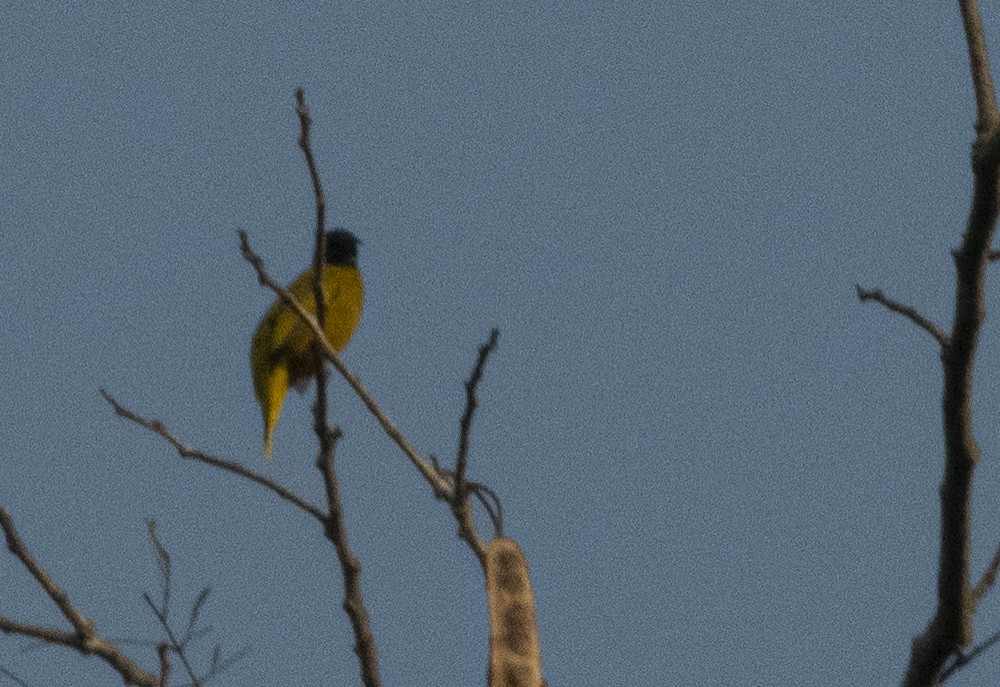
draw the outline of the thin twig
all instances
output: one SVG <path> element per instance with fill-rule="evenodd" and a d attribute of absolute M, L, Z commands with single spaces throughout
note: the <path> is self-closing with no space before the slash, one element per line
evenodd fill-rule
<path fill-rule="evenodd" d="M 5 509 L 0 508 L 0 527 L 4 532 L 9 550 L 19 559 L 54 603 L 80 636 L 87 637 L 95 634 L 95 629 L 93 623 L 75 608 L 71 603 L 67 594 L 51 577 L 33 557 L 16 531 L 11 517 Z"/>
<path fill-rule="evenodd" d="M 476 498 L 487 512 L 494 528 L 494 537 L 503 536 L 503 510 L 501 501 L 495 492 L 487 486 L 476 481 L 466 480 L 467 492 Z M 439 474 L 450 482 L 454 480 L 455 471 L 442 467 L 435 456 L 432 454 L 428 457 Z"/>
<path fill-rule="evenodd" d="M 10 671 L 0 666 L 0 675 L 6 677 L 12 681 L 20 687 L 31 687 L 29 684 Z"/>
<path fill-rule="evenodd" d="M 112 407 L 115 413 L 159 435 L 174 447 L 181 457 L 217 467 L 259 484 L 313 517 L 321 523 L 325 523 L 325 514 L 318 508 L 274 481 L 235 462 L 219 458 L 190 448 L 177 439 L 164 424 L 158 421 L 146 419 L 121 405 L 105 390 L 101 388 L 101 394 Z"/>
<path fill-rule="evenodd" d="M 858 299 L 863 302 L 871 300 L 879 303 L 891 311 L 902 315 L 935 338 L 942 348 L 946 347 L 949 342 L 949 337 L 942 329 L 923 316 L 913 308 L 902 304 L 888 297 L 880 290 L 865 290 L 856 284 L 856 291 Z"/>
<path fill-rule="evenodd" d="M 323 286 L 323 277 L 326 249 L 325 212 L 326 200 L 314 155 L 311 146 L 311 130 L 312 120 L 304 95 L 304 89 L 300 88 L 295 91 L 296 109 L 300 124 L 300 133 L 298 144 L 305 157 L 314 195 L 315 215 L 312 289 L 316 305 L 315 315 L 321 330 L 326 331 L 325 323 L 326 313 L 326 296 Z M 316 354 L 315 368 L 316 386 L 316 402 L 314 406 L 314 429 L 319 440 L 321 453 L 332 453 L 333 436 L 334 430 L 328 425 L 328 373 L 318 348 L 314 343 Z"/>
<path fill-rule="evenodd" d="M 975 647 L 967 653 L 957 655 L 953 664 L 941 672 L 939 684 L 943 683 L 955 673 L 959 670 L 967 666 L 977 657 L 990 648 L 1000 642 L 1000 632 L 996 632 L 989 637 L 983 642 Z"/>
<path fill-rule="evenodd" d="M 74 634 L 56 629 L 25 624 L 0 616 L 0 631 L 36 638 L 48 643 L 71 647 L 85 654 L 98 656 L 119 674 L 126 684 L 142 687 L 156 687 L 161 682 L 157 677 L 143 670 L 122 653 L 115 644 L 98 636 L 93 622 L 74 607 L 65 591 L 57 585 L 49 574 L 32 555 L 17 532 L 10 514 L 0 506 L 0 526 L 4 533 L 8 548 L 22 563 L 74 628 Z"/>
<path fill-rule="evenodd" d="M 316 163 L 311 148 L 310 135 L 312 120 L 307 106 L 305 102 L 303 89 L 299 88 L 295 92 L 296 104 L 296 111 L 300 121 L 300 137 L 298 143 L 305 156 L 316 201 L 316 225 L 321 234 L 325 227 L 325 209 L 326 201 L 320 180 Z M 322 252 L 319 258 L 322 259 Z"/>
<path fill-rule="evenodd" d="M 178 637 L 170 623 L 169 610 L 166 600 L 170 597 L 172 577 L 169 552 L 156 535 L 155 521 L 149 520 L 148 525 L 162 579 L 161 583 L 164 588 L 164 602 L 159 606 L 154 603 L 152 596 L 148 593 L 143 593 L 143 599 L 153 612 L 164 631 L 167 641 L 157 643 L 157 651 L 160 659 L 162 687 L 166 687 L 170 669 L 169 655 L 171 651 L 177 654 L 190 680 L 187 684 L 191 687 L 200 687 L 205 684 L 220 671 L 220 660 L 221 646 L 215 645 L 210 666 L 206 674 L 200 677 L 196 673 L 188 658 L 189 648 L 193 642 L 211 632 L 210 628 L 203 629 L 195 627 L 210 595 L 211 587 L 207 586 L 200 591 L 192 605 L 188 615 L 187 625 L 182 636 Z M 225 665 L 231 664 L 235 659 L 230 658 Z"/>
<path fill-rule="evenodd" d="M 160 572 L 162 592 L 162 600 L 161 609 L 164 617 L 169 617 L 172 582 L 172 562 L 169 552 L 159 539 L 155 520 L 151 518 L 146 518 L 147 532 L 153 546 L 155 559 Z"/>
<path fill-rule="evenodd" d="M 335 450 L 340 431 L 329 426 L 328 417 L 328 373 L 321 355 L 319 344 L 313 344 L 315 352 L 316 400 L 314 407 L 314 429 L 319 441 L 319 453 L 316 464 L 324 479 L 328 508 L 324 531 L 334 547 L 341 568 L 344 585 L 344 609 L 350 621 L 355 639 L 354 649 L 360 664 L 362 683 L 367 687 L 379 687 L 381 683 L 377 649 L 371 629 L 370 619 L 362 595 L 360 563 L 350 546 L 338 480 L 335 468 Z M 299 145 L 305 156 L 314 192 L 316 212 L 314 257 L 313 262 L 313 289 L 316 306 L 316 318 L 319 329 L 325 332 L 326 298 L 323 287 L 323 271 L 326 249 L 325 214 L 325 196 L 310 142 L 311 119 L 302 88 L 296 91 L 296 109 L 300 122 Z"/>
<path fill-rule="evenodd" d="M 468 498 L 469 486 L 466 478 L 471 429 L 473 418 L 478 405 L 476 390 L 482 378 L 486 362 L 491 352 L 496 349 L 499 331 L 494 327 L 487 342 L 479 346 L 477 359 L 469 379 L 465 382 L 466 404 L 460 423 L 459 444 L 456 457 L 456 466 L 453 476 L 453 492 L 450 502 L 450 507 L 459 525 L 459 534 L 468 541 L 478 540 L 478 535 L 473 528 L 472 505 Z M 473 548 L 485 573 L 486 557 L 484 548 L 481 552 Z M 492 510 L 487 506 L 488 511 L 496 529 L 497 521 Z M 476 492 L 477 497 L 486 506 L 480 494 Z"/>
<path fill-rule="evenodd" d="M 196 675 L 193 668 L 188 660 L 184 650 L 184 646 L 178 641 L 171 628 L 167 618 L 155 604 L 152 600 L 148 593 L 143 593 L 143 599 L 147 604 L 156 616 L 167 637 L 170 646 L 180 659 L 184 668 L 195 687 L 201 687 L 202 683 Z"/>
<path fill-rule="evenodd" d="M 213 653 L 210 669 L 203 679 L 206 683 L 215 677 L 221 674 L 246 657 L 250 653 L 248 648 L 242 649 L 224 660 L 221 657 L 221 647 L 217 645 Z"/>
<path fill-rule="evenodd" d="M 486 362 L 489 356 L 496 347 L 499 334 L 498 329 L 492 328 L 488 341 L 479 346 L 477 360 L 469 379 L 465 382 L 466 398 L 466 405 L 460 423 L 460 430 L 459 445 L 456 458 L 455 481 L 455 500 L 465 499 L 467 461 L 473 417 L 478 406 L 476 391 L 482 378 Z"/>
<path fill-rule="evenodd" d="M 189 613 L 188 624 L 183 638 L 180 643 L 185 646 L 190 642 L 206 634 L 207 630 L 196 630 L 196 625 L 200 615 L 208 599 L 211 592 L 211 586 L 205 586 L 198 595 Z"/>
<path fill-rule="evenodd" d="M 999 571 L 1000 573 L 1000 547 L 998 547 L 990 564 L 977 584 L 971 591 L 973 597 L 974 605 L 977 606 L 988 593 L 995 583 Z"/>
<path fill-rule="evenodd" d="M 484 484 L 468 481 L 469 492 L 478 499 L 490 518 L 494 528 L 494 538 L 504 536 L 504 520 L 502 503 L 496 493 Z"/>

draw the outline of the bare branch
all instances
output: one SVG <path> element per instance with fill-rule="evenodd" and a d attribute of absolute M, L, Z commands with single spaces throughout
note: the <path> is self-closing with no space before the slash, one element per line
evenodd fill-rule
<path fill-rule="evenodd" d="M 455 499 L 465 498 L 465 488 L 467 461 L 472 421 L 478 405 L 476 390 L 482 378 L 486 362 L 490 354 L 496 347 L 499 334 L 498 329 L 492 328 L 488 341 L 479 347 L 477 360 L 469 379 L 465 382 L 466 398 L 466 404 L 460 423 L 460 433 L 459 444 L 456 461 L 455 480 Z"/>
<path fill-rule="evenodd" d="M 19 635 L 39 640 L 45 643 L 50 644 L 66 646 L 82 651 L 82 639 L 78 634 L 54 628 L 24 623 L 0 615 L 0 633 Z"/>
<path fill-rule="evenodd" d="M 203 632 L 196 630 L 196 624 L 211 592 L 211 586 L 205 586 L 198 595 L 189 613 L 188 621 L 184 636 L 180 643 L 185 646 L 191 641 L 196 638 L 203 635 Z"/>
<path fill-rule="evenodd" d="M 913 640 L 909 662 L 903 682 L 905 687 L 937 684 L 949 656 L 960 656 L 973 639 L 973 614 L 978 602 L 970 586 L 971 550 L 971 511 L 973 475 L 981 453 L 972 430 L 972 382 L 981 326 L 986 314 L 985 297 L 985 275 L 1000 206 L 998 191 L 1000 148 L 996 96 L 989 70 L 989 62 L 979 13 L 975 0 L 959 0 L 967 40 L 972 78 L 977 102 L 976 141 L 973 147 L 973 192 L 972 205 L 960 249 L 954 253 L 956 269 L 955 311 L 950 335 L 942 353 L 944 380 L 942 407 L 945 448 L 945 469 L 940 489 L 941 509 L 940 541 L 936 611 L 923 633 Z"/>
<path fill-rule="evenodd" d="M 149 533 L 160 570 L 164 601 L 158 606 L 149 593 L 143 593 L 143 599 L 152 611 L 163 630 L 166 640 L 155 645 L 160 659 L 160 678 L 162 687 L 166 687 L 171 667 L 169 659 L 171 651 L 178 656 L 185 671 L 190 680 L 187 684 L 191 687 L 201 687 L 220 671 L 220 662 L 221 646 L 216 645 L 208 671 L 199 678 L 187 656 L 192 643 L 208 634 L 212 630 L 198 628 L 197 624 L 211 592 L 210 585 L 201 589 L 191 607 L 183 634 L 179 637 L 170 623 L 169 614 L 169 607 L 166 601 L 171 596 L 172 578 L 169 552 L 158 538 L 154 521 L 148 520 Z M 226 663 L 230 663 L 236 659 L 230 658 Z"/>
<path fill-rule="evenodd" d="M 326 201 L 315 160 L 311 149 L 310 134 L 312 122 L 308 107 L 305 102 L 303 89 L 299 88 L 295 92 L 296 102 L 296 111 L 300 121 L 300 137 L 298 143 L 305 156 L 316 201 L 316 219 L 317 235 L 323 234 L 325 226 L 325 209 Z M 314 262 L 314 267 L 318 270 L 322 263 L 323 253 L 319 252 L 318 261 Z M 322 240 L 318 235 L 317 244 Z"/>
<path fill-rule="evenodd" d="M 367 687 L 379 687 L 381 682 L 378 664 L 378 655 L 361 589 L 361 565 L 351 548 L 345 523 L 339 484 L 335 469 L 335 455 L 336 443 L 341 434 L 339 429 L 330 428 L 328 417 L 328 372 L 324 364 L 319 343 L 313 345 L 315 351 L 316 401 L 313 407 L 314 427 L 319 443 L 319 453 L 316 464 L 324 479 L 328 505 L 328 514 L 324 521 L 324 532 L 334 547 L 341 569 L 344 582 L 344 609 L 350 621 L 355 638 L 355 651 L 360 664 L 362 682 Z M 313 290 L 316 306 L 316 318 L 319 329 L 325 332 L 326 296 L 323 287 L 323 271 L 326 249 L 325 214 L 325 196 L 310 142 L 311 119 L 302 88 L 296 91 L 296 109 L 300 123 L 299 145 L 304 153 L 314 192 L 316 212 L 313 269 Z"/>
<path fill-rule="evenodd" d="M 321 510 L 274 481 L 235 462 L 219 458 L 190 448 L 175 438 L 166 426 L 158 421 L 146 419 L 121 405 L 105 390 L 101 388 L 101 394 L 112 407 L 116 414 L 137 424 L 159 435 L 174 447 L 181 457 L 210 465 L 225 470 L 263 486 L 316 519 L 321 523 L 325 523 L 325 515 Z"/>
<path fill-rule="evenodd" d="M 959 5 L 963 21 L 970 63 L 970 68 L 977 107 L 976 132 L 980 134 L 996 129 L 998 117 L 995 89 L 990 72 L 988 55 L 981 17 L 976 0 L 960 0 Z"/>
<path fill-rule="evenodd" d="M 123 654 L 115 644 L 98 636 L 93 622 L 74 607 L 65 591 L 55 583 L 49 574 L 34 558 L 17 532 L 10 514 L 0 506 L 0 526 L 4 533 L 8 548 L 22 563 L 74 628 L 74 634 L 56 629 L 30 625 L 0 617 L 0 631 L 31 637 L 50 643 L 73 648 L 85 654 L 98 656 L 119 674 L 126 684 L 142 687 L 156 687 L 161 683 L 158 678 L 144 671 Z"/>
<path fill-rule="evenodd" d="M 169 617 L 172 582 L 172 563 L 170 555 L 166 548 L 160 541 L 157 532 L 157 526 L 155 520 L 151 518 L 146 518 L 147 532 L 153 547 L 155 559 L 160 572 L 162 594 L 161 611 L 164 617 Z"/>
<path fill-rule="evenodd" d="M 948 336 L 942 329 L 920 314 L 914 308 L 902 304 L 889 298 L 880 290 L 865 290 L 856 284 L 856 291 L 858 299 L 863 302 L 870 301 L 878 302 L 889 310 L 905 317 L 932 336 L 942 348 L 946 347 L 949 341 Z"/>
<path fill-rule="evenodd" d="M 367 687 L 376 687 L 381 684 L 378 667 L 378 654 L 371 628 L 370 620 L 363 599 L 360 580 L 361 564 L 351 549 L 344 521 L 344 515 L 338 480 L 334 468 L 334 455 L 336 439 L 340 435 L 335 433 L 333 439 L 325 450 L 321 451 L 317 464 L 324 478 L 329 509 L 325 532 L 335 549 L 341 569 L 344 583 L 344 596 L 343 607 L 351 623 L 355 639 L 354 651 L 360 661 L 362 682 Z"/>
<path fill-rule="evenodd" d="M 323 286 L 323 271 L 326 249 L 325 213 L 326 199 L 311 146 L 310 134 L 312 119 L 305 101 L 303 88 L 296 89 L 296 110 L 300 123 L 300 135 L 298 143 L 304 154 L 314 194 L 315 214 L 313 268 L 313 292 L 316 305 L 315 317 L 321 330 L 325 331 L 326 305 L 326 296 Z M 314 406 L 314 430 L 318 437 L 321 453 L 332 455 L 332 446 L 336 440 L 334 433 L 328 422 L 328 374 L 318 346 L 314 344 L 316 352 L 315 370 L 316 384 L 316 402 Z"/>
<path fill-rule="evenodd" d="M 210 670 L 204 677 L 204 681 L 206 682 L 221 674 L 243 659 L 249 654 L 249 650 L 245 648 L 223 660 L 221 656 L 221 648 L 217 646 L 214 650 Z"/>
<path fill-rule="evenodd" d="M 32 556 L 15 530 L 12 518 L 5 509 L 0 508 L 0 527 L 4 532 L 9 550 L 18 558 L 74 628 L 78 634 L 85 637 L 94 634 L 93 623 L 76 609 L 71 603 L 66 592 L 54 582 L 50 576 Z"/>
<path fill-rule="evenodd" d="M 472 514 L 472 505 L 469 499 L 470 487 L 466 477 L 472 423 L 478 404 L 476 390 L 482 378 L 486 362 L 491 352 L 496 349 L 499 331 L 493 327 L 488 341 L 479 347 L 477 360 L 469 379 L 465 382 L 466 404 L 460 423 L 459 445 L 456 458 L 456 467 L 453 475 L 453 492 L 450 502 L 451 509 L 459 525 L 459 534 L 468 541 L 478 541 L 478 535 L 474 529 Z M 498 521 L 493 511 L 488 507 L 479 490 L 477 484 L 477 489 L 473 492 L 484 506 L 492 519 L 496 531 Z M 485 551 L 472 547 L 485 571 L 486 567 Z"/>
<path fill-rule="evenodd" d="M 194 687 L 202 687 L 202 684 L 196 675 L 193 668 L 188 660 L 185 652 L 185 648 L 176 638 L 166 616 L 154 603 L 148 593 L 143 593 L 144 600 L 156 616 L 168 639 L 168 645 L 178 656 Z"/>

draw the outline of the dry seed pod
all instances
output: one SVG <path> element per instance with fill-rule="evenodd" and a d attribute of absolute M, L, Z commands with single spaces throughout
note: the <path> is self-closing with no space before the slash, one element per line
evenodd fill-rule
<path fill-rule="evenodd" d="M 486 549 L 486 587 L 490 620 L 490 652 L 488 682 L 489 687 L 545 687 L 541 671 L 540 646 L 534 600 L 526 558 L 516 542 L 508 537 L 499 537 L 494 539 Z"/>

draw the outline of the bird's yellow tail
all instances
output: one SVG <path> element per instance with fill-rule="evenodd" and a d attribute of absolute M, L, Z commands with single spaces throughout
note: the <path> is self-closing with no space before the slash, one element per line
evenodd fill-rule
<path fill-rule="evenodd" d="M 260 400 L 261 407 L 264 424 L 264 446 L 263 451 L 265 458 L 270 459 L 272 454 L 273 433 L 281 412 L 284 400 L 289 387 L 289 371 L 287 366 L 279 364 L 273 368 L 265 383 L 264 393 Z"/>

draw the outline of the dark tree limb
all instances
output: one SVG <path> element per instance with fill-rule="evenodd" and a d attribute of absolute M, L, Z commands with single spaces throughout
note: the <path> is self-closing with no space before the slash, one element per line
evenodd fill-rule
<path fill-rule="evenodd" d="M 941 528 L 936 611 L 923 633 L 914 639 L 903 684 L 908 687 L 940 684 L 946 663 L 952 657 L 961 657 L 973 639 L 973 615 L 977 604 L 976 593 L 970 588 L 971 510 L 973 476 L 981 451 L 973 435 L 971 408 L 974 365 L 981 327 L 985 314 L 985 275 L 998 214 L 998 123 L 997 106 L 981 19 L 975 0 L 959 0 L 970 59 L 970 68 L 977 106 L 976 140 L 973 146 L 973 192 L 972 205 L 960 248 L 954 254 L 956 270 L 955 312 L 950 336 L 942 354 L 944 377 L 942 415 L 945 439 L 945 470 L 940 490 L 941 506 Z"/>

